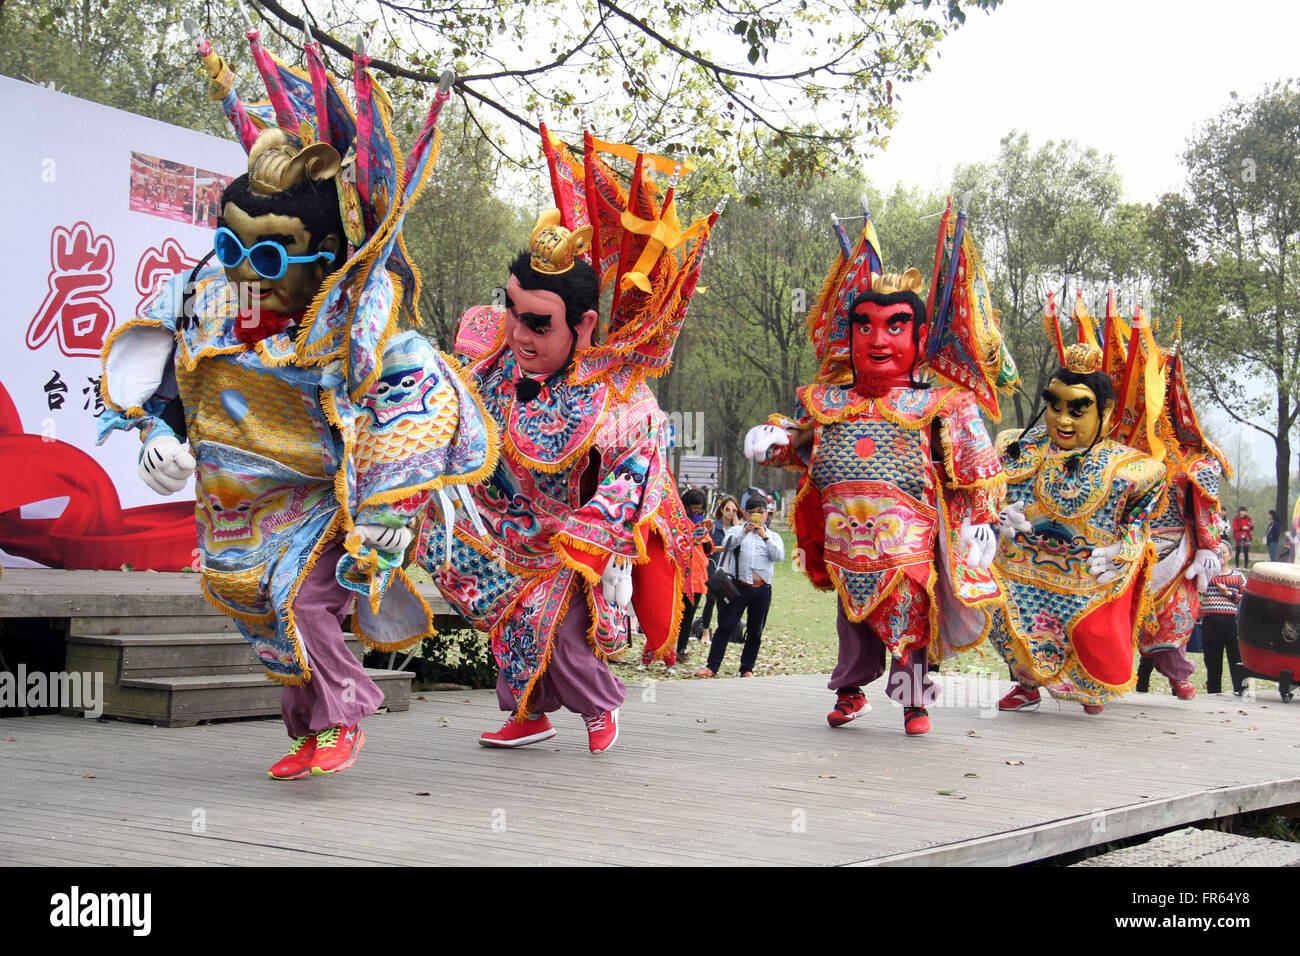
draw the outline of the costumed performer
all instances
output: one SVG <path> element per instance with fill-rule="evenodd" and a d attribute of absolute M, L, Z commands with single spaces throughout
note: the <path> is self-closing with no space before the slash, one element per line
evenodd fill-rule
<path fill-rule="evenodd" d="M 990 609 L 1002 600 L 990 568 L 996 545 L 994 528 L 1004 488 L 1002 470 L 980 416 L 981 406 L 997 417 L 997 389 L 1011 387 L 1018 376 L 998 332 L 983 273 L 961 213 L 954 222 L 950 205 L 941 223 L 929 304 L 920 299 L 924 282 L 918 270 L 884 275 L 869 211 L 855 250 L 837 220 L 833 220 L 841 251 L 807 320 L 821 367 L 814 383 L 797 389 L 798 411 L 793 418 L 776 415 L 746 435 L 746 455 L 759 462 L 795 468 L 802 473 L 793 508 L 799 561 L 815 587 L 837 591 L 838 661 L 828 685 L 838 695 L 826 721 L 837 728 L 870 711 L 862 687 L 884 674 L 887 653 L 890 663 L 889 696 L 904 706 L 904 730 L 913 736 L 930 730 L 927 706 L 939 693 L 927 666 L 957 650 L 974 646 L 987 634 Z M 930 385 L 926 372 L 950 384 Z"/>
<path fill-rule="evenodd" d="M 384 696 L 348 648 L 341 625 L 356 602 L 353 630 L 367 647 L 400 651 L 432 633 L 432 614 L 400 567 L 428 495 L 451 483 L 484 478 L 491 430 L 451 366 L 417 333 L 399 331 L 398 321 L 417 325 L 418 275 L 406 258 L 400 227 L 436 159 L 436 116 L 447 94 L 447 76 L 402 175 L 387 99 L 369 75 L 362 52 L 354 58 L 355 115 L 327 75 L 314 43 L 306 43 L 309 76 L 291 69 L 268 55 L 250 29 L 253 56 L 272 100 L 268 106 L 240 103 L 224 62 L 200 39 L 213 97 L 221 100 L 249 155 L 248 170 L 225 188 L 213 252 L 190 273 L 175 275 L 138 318 L 115 331 L 103 348 L 105 414 L 100 419 L 101 442 L 115 428 L 141 431 L 140 477 L 160 495 L 179 492 L 193 473 L 203 594 L 234 620 L 271 678 L 283 684 L 282 715 L 293 745 L 267 773 L 276 781 L 333 773 L 351 767 L 365 739 L 358 722 L 381 706 Z"/>
<path fill-rule="evenodd" d="M 1164 503 L 1150 518 L 1151 538 L 1157 560 L 1149 586 L 1154 613 L 1145 620 L 1138 642 L 1141 655 L 1137 687 L 1142 691 L 1152 666 L 1166 677 L 1179 699 L 1192 700 L 1197 694 L 1189 678 L 1196 667 L 1187 657 L 1186 646 L 1201 612 L 1201 593 L 1221 571 L 1219 510 L 1221 481 L 1233 473 L 1223 453 L 1204 436 L 1191 402 L 1179 349 L 1181 342 L 1181 320 L 1170 348 L 1164 355 L 1164 374 L 1167 390 L 1158 428 L 1165 448 L 1166 492 Z"/>
<path fill-rule="evenodd" d="M 1086 714 L 1100 714 L 1104 705 L 1132 688 L 1134 651 L 1146 603 L 1146 587 L 1155 558 L 1148 531 L 1148 519 L 1162 505 L 1165 467 L 1150 456 L 1106 437 L 1116 412 L 1115 384 L 1103 368 L 1103 351 L 1091 343 L 1077 343 L 1063 350 L 1064 359 L 1042 392 L 1043 404 L 1026 430 L 1000 433 L 997 443 L 1007 477 L 1007 503 L 1000 514 L 998 551 L 994 566 L 1008 599 L 997 614 L 990 640 L 1006 662 L 1017 685 L 998 703 L 1001 710 L 1034 710 L 1038 705 L 1042 686 L 1055 698 L 1082 702 Z"/>
<path fill-rule="evenodd" d="M 490 480 L 472 491 L 478 515 L 425 523 L 417 552 L 447 600 L 489 637 L 498 668 L 497 702 L 510 715 L 501 728 L 480 736 L 484 747 L 512 748 L 548 739 L 556 733 L 547 714 L 563 707 L 582 716 L 592 754 L 614 745 L 625 689 L 606 661 L 626 648 L 630 602 L 656 659 L 673 651 L 680 627 L 681 595 L 689 589 L 694 536 L 666 461 L 666 421 L 644 379 L 665 373 L 697 279 L 705 240 L 719 210 L 683 231 L 678 224 L 671 185 L 661 201 L 650 170 L 673 171 L 673 163 L 585 135 L 581 162 L 541 124 L 557 206 L 540 216 L 527 249 L 510 264 L 505 306 L 472 308 L 461 318 L 455 351 L 502 433 L 502 451 Z M 627 190 L 603 156 L 615 154 L 635 164 Z M 599 327 L 600 292 L 603 284 L 613 284 L 609 320 Z"/>

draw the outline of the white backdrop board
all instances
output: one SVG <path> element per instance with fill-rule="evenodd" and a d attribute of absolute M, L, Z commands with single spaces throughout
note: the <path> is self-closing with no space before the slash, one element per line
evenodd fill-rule
<path fill-rule="evenodd" d="M 96 538 L 119 537 L 125 532 L 111 513 L 96 525 L 95 513 L 111 510 L 104 479 L 112 484 L 122 511 L 162 502 L 137 477 L 138 442 L 134 435 L 116 433 L 102 446 L 95 446 L 100 347 L 111 330 L 132 318 L 160 281 L 192 265 L 210 250 L 218 196 L 226 181 L 245 170 L 245 154 L 234 138 L 223 140 L 96 104 L 18 80 L 0 76 L 0 120 L 11 133 L 0 140 L 0 168 L 5 170 L 6 188 L 0 192 L 0 264 L 7 315 L 0 332 L 0 393 L 0 450 L 6 475 L 20 468 L 44 476 L 50 490 L 64 493 L 36 498 L 41 483 L 33 479 L 19 502 L 12 493 L 0 499 L 0 542 L 7 565 L 103 566 L 121 556 L 116 548 L 100 548 Z M 33 535 L 36 525 L 20 528 L 16 519 L 54 519 L 76 504 L 82 490 L 84 517 L 57 529 L 70 550 L 67 560 L 51 560 L 49 535 Z M 139 531 L 147 514 L 127 515 L 128 530 Z M 66 446 L 88 453 L 104 472 L 103 476 Z M 21 434 L 43 436 L 40 445 L 14 437 Z M 192 504 L 192 490 L 168 500 Z"/>

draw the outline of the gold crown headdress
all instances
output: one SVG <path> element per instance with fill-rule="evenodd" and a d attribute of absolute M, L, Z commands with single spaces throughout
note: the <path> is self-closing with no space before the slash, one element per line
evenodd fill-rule
<path fill-rule="evenodd" d="M 559 209 L 553 208 L 540 215 L 530 237 L 530 248 L 531 266 L 535 272 L 550 275 L 559 275 L 569 272 L 573 267 L 575 259 L 589 248 L 593 232 L 592 226 L 588 224 L 572 231 L 561 225 L 562 217 Z"/>
<path fill-rule="evenodd" d="M 1068 347 L 1065 351 L 1064 367 L 1070 372 L 1078 374 L 1086 374 L 1100 370 L 1102 366 L 1102 352 L 1097 346 L 1086 343 L 1077 343 Z"/>
<path fill-rule="evenodd" d="M 294 144 L 280 127 L 269 127 L 257 136 L 248 154 L 248 180 L 250 191 L 260 195 L 268 195 L 281 192 L 309 179 L 318 182 L 334 179 L 341 167 L 342 158 L 331 144 L 318 141 L 303 147 Z"/>
<path fill-rule="evenodd" d="M 886 295 L 902 291 L 910 292 L 921 298 L 924 286 L 924 282 L 921 272 L 915 268 L 910 268 L 902 274 L 891 273 L 887 274 L 872 274 L 870 291 Z"/>

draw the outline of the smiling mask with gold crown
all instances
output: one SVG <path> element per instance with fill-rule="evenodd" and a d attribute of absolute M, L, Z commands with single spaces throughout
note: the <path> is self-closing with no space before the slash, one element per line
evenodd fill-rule
<path fill-rule="evenodd" d="M 176 276 L 140 317 L 117 330 L 104 347 L 106 413 L 100 420 L 101 439 L 114 429 L 140 429 L 148 450 L 164 449 L 172 472 L 152 486 L 162 493 L 179 490 L 192 467 L 201 504 L 205 487 L 246 487 L 249 512 L 258 514 L 258 534 L 237 540 L 220 534 L 206 507 L 198 510 L 204 591 L 212 602 L 235 618 L 274 678 L 290 684 L 308 681 L 311 671 L 290 612 L 298 589 L 327 542 L 341 534 L 347 547 L 338 569 L 338 583 L 367 596 L 357 610 L 356 631 L 369 645 L 396 650 L 432 633 L 430 611 L 401 570 L 403 545 L 386 551 L 377 542 L 409 538 L 431 494 L 450 512 L 447 490 L 486 475 L 493 431 L 451 364 L 414 331 L 420 280 L 402 242 L 401 225 L 437 160 L 437 116 L 449 96 L 450 74 L 445 75 L 411 153 L 403 163 L 391 130 L 392 106 L 369 72 L 361 47 L 353 58 L 355 109 L 348 105 L 309 36 L 303 44 L 306 71 L 290 68 L 265 50 L 251 26 L 246 35 L 269 99 L 247 105 L 239 99 L 229 67 L 190 23 L 213 98 L 220 101 L 248 155 L 248 170 L 225 188 L 212 254 L 191 273 Z"/>

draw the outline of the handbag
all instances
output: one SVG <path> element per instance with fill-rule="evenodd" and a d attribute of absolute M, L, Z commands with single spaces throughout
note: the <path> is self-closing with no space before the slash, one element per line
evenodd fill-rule
<path fill-rule="evenodd" d="M 710 570 L 706 585 L 709 591 L 718 601 L 733 602 L 739 598 L 739 592 L 733 575 L 727 572 L 723 568 L 727 552 L 724 551 L 722 557 L 714 564 L 710 564 Z M 739 560 L 739 549 L 735 548 L 737 569 Z"/>

